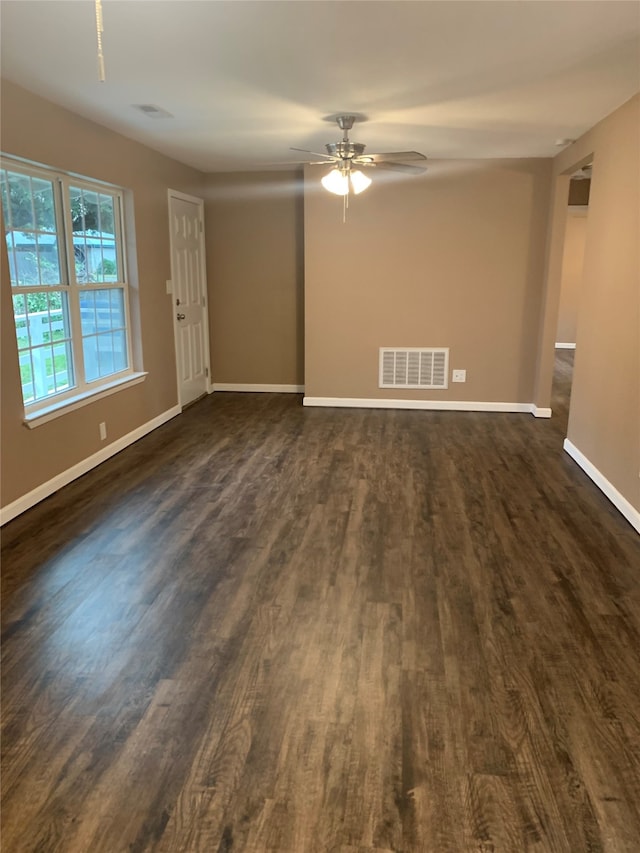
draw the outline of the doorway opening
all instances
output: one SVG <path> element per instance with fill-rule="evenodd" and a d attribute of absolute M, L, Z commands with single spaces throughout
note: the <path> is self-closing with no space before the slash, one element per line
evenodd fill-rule
<path fill-rule="evenodd" d="M 564 241 L 560 288 L 560 296 L 555 341 L 555 356 L 551 400 L 552 412 L 563 421 L 563 430 L 566 437 L 577 342 L 578 321 L 586 242 L 588 210 L 592 172 L 592 164 L 588 164 L 571 173 Z"/>

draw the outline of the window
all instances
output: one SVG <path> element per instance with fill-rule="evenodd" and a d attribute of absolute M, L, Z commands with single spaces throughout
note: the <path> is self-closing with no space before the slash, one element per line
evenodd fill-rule
<path fill-rule="evenodd" d="M 122 192 L 115 188 L 20 164 L 6 163 L 0 171 L 0 186 L 12 290 L 23 399 L 26 413 L 35 413 L 99 391 L 132 373 L 128 315 L 129 303 L 123 236 Z"/>

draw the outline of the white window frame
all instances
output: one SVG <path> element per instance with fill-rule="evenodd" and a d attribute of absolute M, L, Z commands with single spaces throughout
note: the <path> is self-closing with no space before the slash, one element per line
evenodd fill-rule
<path fill-rule="evenodd" d="M 11 284 L 12 296 L 53 291 L 67 292 L 74 383 L 72 387 L 29 403 L 24 403 L 24 419 L 28 426 L 36 426 L 70 410 L 87 404 L 98 398 L 115 392 L 126 386 L 143 381 L 147 373 L 133 370 L 133 358 L 130 295 L 124 215 L 124 189 L 107 183 L 73 175 L 11 158 L 2 156 L 2 169 L 53 183 L 56 232 L 59 243 L 60 282 L 55 284 L 26 286 Z M 117 264 L 117 282 L 77 282 L 76 273 L 70 191 L 72 187 L 112 196 L 114 203 L 114 236 Z M 80 294 L 87 291 L 121 290 L 123 297 L 127 362 L 127 368 L 89 381 L 86 380 L 80 307 Z"/>

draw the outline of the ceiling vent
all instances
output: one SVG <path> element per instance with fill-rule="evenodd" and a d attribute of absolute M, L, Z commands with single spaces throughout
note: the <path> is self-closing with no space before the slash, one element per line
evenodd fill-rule
<path fill-rule="evenodd" d="M 448 389 L 448 370 L 449 348 L 379 348 L 379 388 L 425 389 Z"/>
<path fill-rule="evenodd" d="M 174 116 L 167 111 L 161 108 L 151 104 L 143 104 L 135 105 L 134 103 L 133 108 L 151 118 L 159 119 L 173 118 Z"/>

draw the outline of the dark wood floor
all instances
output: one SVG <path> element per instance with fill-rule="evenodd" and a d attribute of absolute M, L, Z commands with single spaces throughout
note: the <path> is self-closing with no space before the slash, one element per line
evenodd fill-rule
<path fill-rule="evenodd" d="M 569 355 L 563 354 L 551 421 L 507 414 L 303 409 L 297 395 L 215 394 L 6 526 L 3 532 L 3 850 L 75 853 L 276 851 L 280 853 L 360 853 L 364 851 L 638 853 L 640 843 L 640 538 L 564 452 Z"/>

